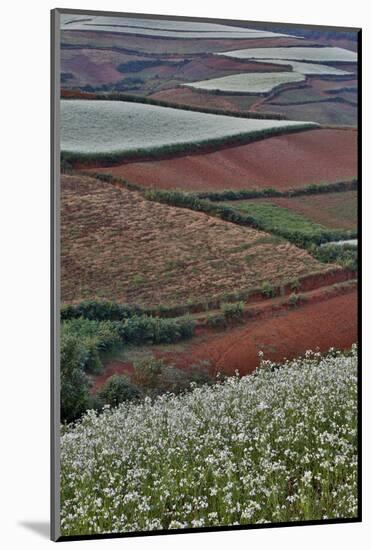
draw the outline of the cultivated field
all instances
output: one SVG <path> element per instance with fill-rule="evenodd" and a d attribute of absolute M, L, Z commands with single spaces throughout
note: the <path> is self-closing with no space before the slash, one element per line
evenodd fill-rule
<path fill-rule="evenodd" d="M 302 46 L 314 45 L 315 42 L 292 37 L 256 38 L 252 37 L 243 39 L 237 39 L 227 38 L 223 39 L 209 38 L 201 40 L 189 40 L 178 38 L 166 38 L 129 34 L 114 33 L 102 31 L 98 32 L 94 31 L 61 30 L 62 47 L 81 47 L 92 46 L 100 48 L 115 49 L 119 48 L 131 53 L 141 53 L 150 56 L 174 56 L 195 55 L 199 56 L 208 53 L 234 50 L 237 46 L 241 48 L 249 48 L 270 47 Z"/>
<path fill-rule="evenodd" d="M 343 48 L 335 47 L 318 47 L 314 48 L 308 47 L 297 47 L 283 48 L 279 47 L 271 48 L 251 48 L 225 52 L 219 55 L 223 55 L 243 59 L 266 59 L 270 60 L 277 59 L 301 61 L 331 62 L 357 63 L 357 54 Z"/>
<path fill-rule="evenodd" d="M 139 404 L 123 404 L 116 409 L 104 411 L 100 416 L 91 411 L 77 426 L 65 429 L 61 441 L 62 477 L 62 534 L 69 535 L 173 529 L 314 519 L 356 517 L 357 510 L 357 357 L 354 351 L 350 357 L 339 356 L 324 358 L 314 355 L 285 364 L 271 373 L 269 362 L 253 377 L 233 377 L 221 384 L 200 388 L 181 396 L 169 395 Z"/>
<path fill-rule="evenodd" d="M 129 92 L 138 95 L 147 95 L 189 81 L 224 76 L 245 71 L 262 72 L 266 71 L 277 72 L 285 70 L 283 66 L 220 57 L 209 54 L 193 57 L 167 57 L 155 56 L 151 57 L 127 53 L 115 50 L 90 48 L 61 49 L 61 76 L 64 89 L 86 88 L 90 91 L 96 90 L 118 92 Z"/>
<path fill-rule="evenodd" d="M 306 218 L 303 215 L 296 212 L 291 209 L 280 206 L 273 202 L 267 202 L 265 199 L 258 202 L 248 201 L 231 201 L 224 204 L 229 205 L 244 213 L 249 214 L 261 222 L 266 226 L 268 231 L 273 231 L 278 228 L 283 228 L 288 231 L 297 232 L 304 235 L 308 234 L 311 235 L 321 233 L 325 228 L 321 225 Z"/>
<path fill-rule="evenodd" d="M 311 75 L 316 74 L 324 76 L 329 75 L 346 76 L 352 74 L 347 71 L 334 67 L 317 63 L 316 64 L 312 63 L 303 62 L 284 59 L 265 59 L 260 63 L 268 63 L 287 66 L 287 65 L 291 66 L 293 71 L 305 75 Z"/>
<path fill-rule="evenodd" d="M 357 226 L 357 191 L 346 191 L 339 193 L 329 193 L 317 195 L 307 195 L 300 197 L 282 198 L 280 197 L 260 199 L 252 199 L 251 202 L 261 203 L 261 202 L 273 204 L 290 210 L 311 220 L 330 229 L 344 229 L 355 230 Z"/>
<path fill-rule="evenodd" d="M 159 37 L 190 39 L 204 39 L 211 38 L 222 39 L 224 38 L 231 39 L 235 38 L 240 39 L 253 38 L 251 39 L 287 37 L 288 35 L 267 31 L 262 31 L 227 25 L 209 23 L 166 20 L 117 17 L 95 16 L 96 17 L 70 19 L 67 21 L 62 22 L 61 30 L 88 31 L 118 33 L 125 35 L 130 34 Z"/>
<path fill-rule="evenodd" d="M 137 193 L 86 177 L 64 176 L 62 180 L 62 302 L 73 302 L 96 298 L 115 300 L 120 303 L 139 303 L 147 305 L 185 303 L 190 300 L 200 300 L 217 296 L 236 290 L 236 279 L 240 290 L 257 289 L 266 279 L 275 285 L 309 273 L 327 272 L 327 266 L 318 262 L 306 252 L 284 241 L 277 244 L 277 239 L 251 228 L 237 226 L 203 214 L 147 201 Z"/>
<path fill-rule="evenodd" d="M 304 76 L 298 73 L 292 72 L 278 72 L 276 73 L 249 73 L 239 74 L 220 78 L 184 84 L 187 86 L 197 89 L 209 91 L 214 91 L 242 93 L 256 94 L 266 93 L 283 84 L 297 82 L 301 82 L 305 80 Z"/>
<path fill-rule="evenodd" d="M 167 101 L 171 104 L 186 106 L 204 109 L 210 108 L 223 109 L 237 113 L 248 113 L 253 105 L 257 102 L 261 100 L 261 96 L 256 95 L 221 94 L 206 94 L 190 88 L 182 87 L 178 87 L 173 89 L 168 89 L 152 94 L 150 98 Z"/>
<path fill-rule="evenodd" d="M 65 15 L 61 31 L 61 309 L 60 366 L 62 455 L 61 528 L 64 535 L 128 532 L 355 517 L 357 513 L 356 378 L 358 236 L 357 95 L 357 36 L 354 31 L 262 25 L 258 30 L 243 22 L 239 25 L 143 18 Z M 262 353 L 267 361 L 259 369 Z"/>
<path fill-rule="evenodd" d="M 171 189 L 181 189 L 188 191 L 267 188 L 284 189 L 298 188 L 315 183 L 343 181 L 353 179 L 357 171 L 357 133 L 351 130 L 335 129 L 322 129 L 269 138 L 242 146 L 221 149 L 214 152 L 184 156 L 180 158 L 143 162 L 136 162 L 103 168 L 96 168 L 92 171 L 111 173 L 133 182 L 152 188 Z"/>
<path fill-rule="evenodd" d="M 274 103 L 265 102 L 255 109 L 258 112 L 270 112 L 279 115 L 283 115 L 289 119 L 294 121 L 299 115 L 304 120 L 310 121 L 315 120 L 318 124 L 329 125 L 350 126 L 354 127 L 357 123 L 357 118 L 358 114 L 357 107 L 346 102 L 339 102 L 330 98 L 328 101 L 304 103 L 300 104 L 296 104 L 278 105 Z"/>
<path fill-rule="evenodd" d="M 93 160 L 101 155 L 109 159 L 113 156 L 138 155 L 144 156 L 153 153 L 170 153 L 174 150 L 180 150 L 188 145 L 197 147 L 218 141 L 222 142 L 235 139 L 248 140 L 262 136 L 315 127 L 315 123 L 303 123 L 296 121 L 289 121 L 246 119 L 167 108 L 145 104 L 119 101 L 68 100 L 61 100 L 61 153 L 73 153 L 78 160 L 86 155 Z"/>

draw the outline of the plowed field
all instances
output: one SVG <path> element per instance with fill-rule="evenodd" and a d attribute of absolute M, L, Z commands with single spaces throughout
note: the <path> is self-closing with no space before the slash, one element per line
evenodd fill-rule
<path fill-rule="evenodd" d="M 273 187 L 279 189 L 287 189 L 305 186 L 312 183 L 333 182 L 352 179 L 357 176 L 357 132 L 352 130 L 334 129 L 320 129 L 269 138 L 242 146 L 221 149 L 215 152 L 190 155 L 182 157 L 155 161 L 135 162 L 100 169 L 94 168 L 94 172 L 106 172 L 149 187 L 169 189 L 181 189 L 191 191 Z"/>

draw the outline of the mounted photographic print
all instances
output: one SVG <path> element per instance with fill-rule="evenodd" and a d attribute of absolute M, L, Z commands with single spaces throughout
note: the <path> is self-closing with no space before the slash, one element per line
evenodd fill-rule
<path fill-rule="evenodd" d="M 63 540 L 361 521 L 359 436 L 360 380 L 358 329 L 358 243 L 360 227 L 360 29 L 274 23 L 56 9 L 52 15 L 52 539 Z"/>

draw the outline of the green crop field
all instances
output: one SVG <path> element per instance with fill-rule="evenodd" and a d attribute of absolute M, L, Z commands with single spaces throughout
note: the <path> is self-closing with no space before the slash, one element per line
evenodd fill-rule
<path fill-rule="evenodd" d="M 325 228 L 325 227 L 308 219 L 302 215 L 295 212 L 287 208 L 280 207 L 270 202 L 235 201 L 231 203 L 224 203 L 230 205 L 244 213 L 252 216 L 257 220 L 264 225 L 265 230 L 272 231 L 279 229 L 284 229 L 290 232 L 297 232 L 307 236 L 311 236 L 316 233 L 320 234 Z"/>

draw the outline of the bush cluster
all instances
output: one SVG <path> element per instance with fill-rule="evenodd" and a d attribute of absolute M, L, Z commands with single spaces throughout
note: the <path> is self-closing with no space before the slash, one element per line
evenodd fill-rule
<path fill-rule="evenodd" d="M 200 199 L 207 199 L 215 202 L 224 201 L 245 200 L 257 198 L 274 197 L 294 197 L 307 195 L 320 194 L 357 190 L 358 184 L 357 179 L 352 179 L 354 180 L 325 184 L 313 184 L 300 188 L 282 191 L 273 188 L 257 189 L 248 189 L 228 190 L 217 192 L 213 192 L 209 191 L 194 193 L 195 196 Z"/>
<path fill-rule="evenodd" d="M 232 322 L 237 322 L 242 320 L 243 319 L 244 311 L 244 306 L 243 302 L 239 302 L 229 303 L 229 302 L 221 305 L 221 310 L 227 321 Z"/>
<path fill-rule="evenodd" d="M 89 406 L 89 389 L 88 374 L 97 374 L 102 368 L 101 357 L 102 353 L 111 351 L 117 347 L 127 344 L 151 344 L 170 343 L 189 338 L 193 335 L 195 322 L 187 317 L 174 319 L 164 319 L 143 315 L 134 315 L 122 321 L 100 320 L 81 318 L 66 320 L 62 322 L 61 337 L 61 399 L 62 403 L 61 416 L 63 422 L 69 422 L 79 417 Z"/>
<path fill-rule="evenodd" d="M 358 269 L 358 247 L 351 245 L 342 245 L 326 244 L 326 246 L 315 246 L 311 247 L 310 252 L 315 258 L 324 263 L 336 263 L 345 268 L 355 271 Z"/>

